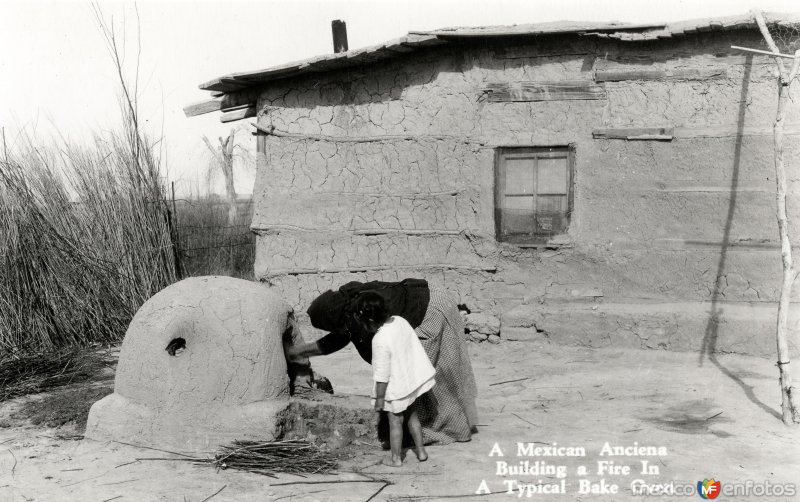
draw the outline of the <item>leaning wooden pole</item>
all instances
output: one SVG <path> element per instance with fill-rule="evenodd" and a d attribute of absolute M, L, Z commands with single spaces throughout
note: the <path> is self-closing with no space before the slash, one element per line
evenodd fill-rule
<path fill-rule="evenodd" d="M 800 412 L 795 403 L 794 389 L 791 382 L 789 349 L 787 340 L 790 299 L 794 278 L 792 252 L 786 206 L 787 188 L 783 146 L 786 111 L 789 103 L 789 87 L 796 77 L 800 68 L 800 50 L 795 52 L 793 67 L 788 74 L 780 57 L 774 56 L 779 71 L 778 84 L 778 105 L 774 127 L 774 140 L 776 181 L 777 217 L 780 238 L 783 272 L 777 318 L 776 335 L 778 356 L 779 380 L 782 396 L 782 421 L 789 426 L 800 423 Z M 768 30 L 762 12 L 753 12 L 754 17 L 767 44 L 772 52 L 776 54 L 780 53 Z"/>

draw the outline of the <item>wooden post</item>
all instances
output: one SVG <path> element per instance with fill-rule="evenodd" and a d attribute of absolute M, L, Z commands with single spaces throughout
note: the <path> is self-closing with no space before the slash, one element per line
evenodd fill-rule
<path fill-rule="evenodd" d="M 784 159 L 783 139 L 784 135 L 784 126 L 791 82 L 796 78 L 800 67 L 800 50 L 796 51 L 793 67 L 787 75 L 782 59 L 778 57 L 779 51 L 768 30 L 762 12 L 753 12 L 754 17 L 767 44 L 775 56 L 775 60 L 779 70 L 778 85 L 778 105 L 774 127 L 774 136 L 776 183 L 777 217 L 780 236 L 783 271 L 777 318 L 776 335 L 778 356 L 779 380 L 782 396 L 782 420 L 787 425 L 795 425 L 800 423 L 800 412 L 795 404 L 789 366 L 790 362 L 787 338 L 788 315 L 794 275 L 791 244 L 786 206 L 786 198 L 787 186 Z"/>
<path fill-rule="evenodd" d="M 228 136 L 224 141 L 221 137 L 220 140 L 221 146 L 220 150 L 222 154 L 223 160 L 222 168 L 225 179 L 226 197 L 229 203 L 228 220 L 228 225 L 234 225 L 237 214 L 237 208 L 236 204 L 237 196 L 234 185 L 233 172 L 233 153 L 235 132 L 232 128 Z"/>
<path fill-rule="evenodd" d="M 334 20 L 331 24 L 334 54 L 348 51 L 348 45 L 346 23 L 341 20 Z"/>
<path fill-rule="evenodd" d="M 178 214 L 176 210 L 175 195 L 175 181 L 171 182 L 172 212 L 174 235 L 173 250 L 176 269 L 175 273 L 178 280 L 183 279 L 183 268 L 181 259 Z"/>

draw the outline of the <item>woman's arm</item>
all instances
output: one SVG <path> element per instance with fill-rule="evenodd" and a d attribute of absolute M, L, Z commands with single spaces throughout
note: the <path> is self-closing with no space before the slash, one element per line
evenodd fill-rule
<path fill-rule="evenodd" d="M 286 354 L 288 358 L 305 357 L 323 355 L 323 351 L 322 350 L 317 342 L 309 342 L 305 343 L 286 347 Z"/>
<path fill-rule="evenodd" d="M 350 341 L 348 336 L 338 333 L 329 333 L 316 341 L 307 343 L 301 343 L 294 345 L 290 345 L 285 348 L 286 354 L 288 358 L 299 357 L 304 357 L 326 355 L 337 351 L 345 347 Z"/>

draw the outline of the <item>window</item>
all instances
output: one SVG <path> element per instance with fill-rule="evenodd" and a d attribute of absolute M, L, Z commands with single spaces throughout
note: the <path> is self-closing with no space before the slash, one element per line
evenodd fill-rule
<path fill-rule="evenodd" d="M 570 147 L 546 147 L 542 148 L 501 148 L 496 151 L 495 180 L 495 220 L 497 240 L 517 244 L 544 245 L 554 237 L 567 232 L 572 209 L 573 155 Z"/>

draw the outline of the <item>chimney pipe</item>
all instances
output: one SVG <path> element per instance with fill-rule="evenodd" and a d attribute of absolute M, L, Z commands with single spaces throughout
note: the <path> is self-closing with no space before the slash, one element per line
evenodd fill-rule
<path fill-rule="evenodd" d="M 341 20 L 334 20 L 331 24 L 334 54 L 348 51 L 348 45 L 346 23 Z"/>

